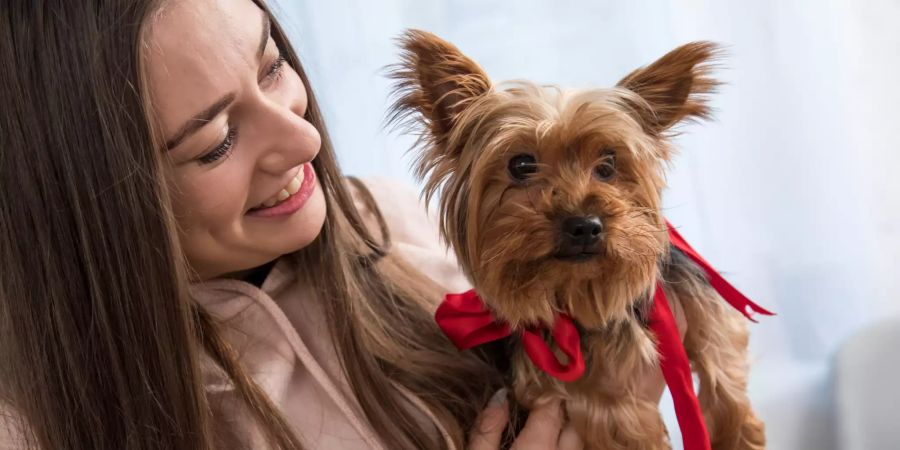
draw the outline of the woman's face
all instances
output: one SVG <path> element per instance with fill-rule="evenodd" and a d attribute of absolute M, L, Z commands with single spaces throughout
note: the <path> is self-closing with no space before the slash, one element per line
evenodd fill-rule
<path fill-rule="evenodd" d="M 167 1 L 148 27 L 145 55 L 152 101 L 166 139 L 175 186 L 172 196 L 183 247 L 190 263 L 201 279 L 232 275 L 306 246 L 318 236 L 325 219 L 325 199 L 311 164 L 321 147 L 320 133 L 305 119 L 308 98 L 301 78 L 283 59 L 269 31 L 268 17 L 250 0 Z"/>

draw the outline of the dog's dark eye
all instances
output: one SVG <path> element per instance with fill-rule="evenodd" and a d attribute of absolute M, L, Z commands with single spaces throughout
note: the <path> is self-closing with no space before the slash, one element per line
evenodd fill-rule
<path fill-rule="evenodd" d="M 604 153 L 604 160 L 594 168 L 594 176 L 601 181 L 608 181 L 614 177 L 616 173 L 616 162 L 615 155 L 612 151 Z"/>
<path fill-rule="evenodd" d="M 526 154 L 519 154 L 510 159 L 508 166 L 509 173 L 516 181 L 523 181 L 527 179 L 529 175 L 537 172 L 537 164 L 535 159 L 532 155 Z"/>

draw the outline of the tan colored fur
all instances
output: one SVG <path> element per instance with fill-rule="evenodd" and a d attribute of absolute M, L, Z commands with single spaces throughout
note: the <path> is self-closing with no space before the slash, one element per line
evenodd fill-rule
<path fill-rule="evenodd" d="M 569 312 L 585 330 L 582 339 L 588 370 L 579 381 L 564 384 L 534 367 L 520 348 L 514 348 L 512 365 L 514 396 L 526 408 L 544 396 L 564 397 L 569 415 L 591 449 L 669 449 L 667 434 L 658 412 L 658 395 L 648 395 L 647 382 L 660 378 L 654 339 L 646 324 L 652 288 L 661 279 L 675 308 L 683 308 L 688 323 L 684 346 L 702 382 L 699 397 L 707 418 L 714 449 L 763 449 L 763 426 L 753 415 L 745 392 L 747 331 L 741 316 L 732 310 L 708 287 L 694 266 L 669 245 L 664 219 L 660 211 L 665 167 L 673 152 L 669 142 L 675 123 L 709 116 L 705 98 L 717 83 L 707 75 L 718 50 L 713 44 L 700 42 L 684 45 L 647 67 L 635 70 L 612 89 L 568 90 L 521 81 L 494 86 L 481 68 L 450 44 L 424 31 L 409 31 L 402 39 L 402 62 L 393 68 L 397 97 L 391 119 L 419 132 L 416 174 L 425 181 L 426 199 L 439 194 L 442 231 L 486 305 L 513 327 L 552 323 L 556 313 Z M 555 257 L 561 219 L 581 215 L 602 216 L 603 236 L 599 255 L 583 262 L 565 261 Z M 506 167 L 511 158 L 524 152 L 537 158 L 537 171 L 525 181 L 512 180 Z M 599 180 L 591 174 L 613 152 L 617 174 L 610 180 Z"/>

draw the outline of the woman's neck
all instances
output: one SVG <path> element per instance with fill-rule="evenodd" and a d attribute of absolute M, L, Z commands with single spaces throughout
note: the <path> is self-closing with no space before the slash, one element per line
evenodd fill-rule
<path fill-rule="evenodd" d="M 255 285 L 257 287 L 261 287 L 264 281 L 267 277 L 275 263 L 276 259 L 260 266 L 236 272 L 230 273 L 225 276 L 228 278 L 239 279 Z"/>

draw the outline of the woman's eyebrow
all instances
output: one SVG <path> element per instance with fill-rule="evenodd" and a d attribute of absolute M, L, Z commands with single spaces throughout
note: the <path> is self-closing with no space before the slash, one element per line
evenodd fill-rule
<path fill-rule="evenodd" d="M 263 10 L 263 21 L 262 34 L 260 40 L 260 44 L 258 48 L 257 55 L 257 61 L 261 62 L 267 45 L 271 30 L 271 22 L 269 17 L 267 13 Z"/>
<path fill-rule="evenodd" d="M 203 111 L 195 115 L 184 124 L 175 135 L 175 136 L 166 143 L 166 149 L 170 150 L 176 147 L 189 136 L 196 132 L 205 125 L 211 121 L 228 106 L 233 102 L 236 97 L 235 93 L 230 93 L 220 99 L 215 103 Z"/>
<path fill-rule="evenodd" d="M 184 124 L 166 144 L 167 151 L 176 147 L 188 137 L 197 131 L 212 120 L 234 101 L 236 97 L 236 93 L 229 93 L 201 112 L 195 115 Z M 262 34 L 257 52 L 257 62 L 260 63 L 264 54 L 269 39 L 271 24 L 270 18 L 266 12 L 262 10 Z"/>

